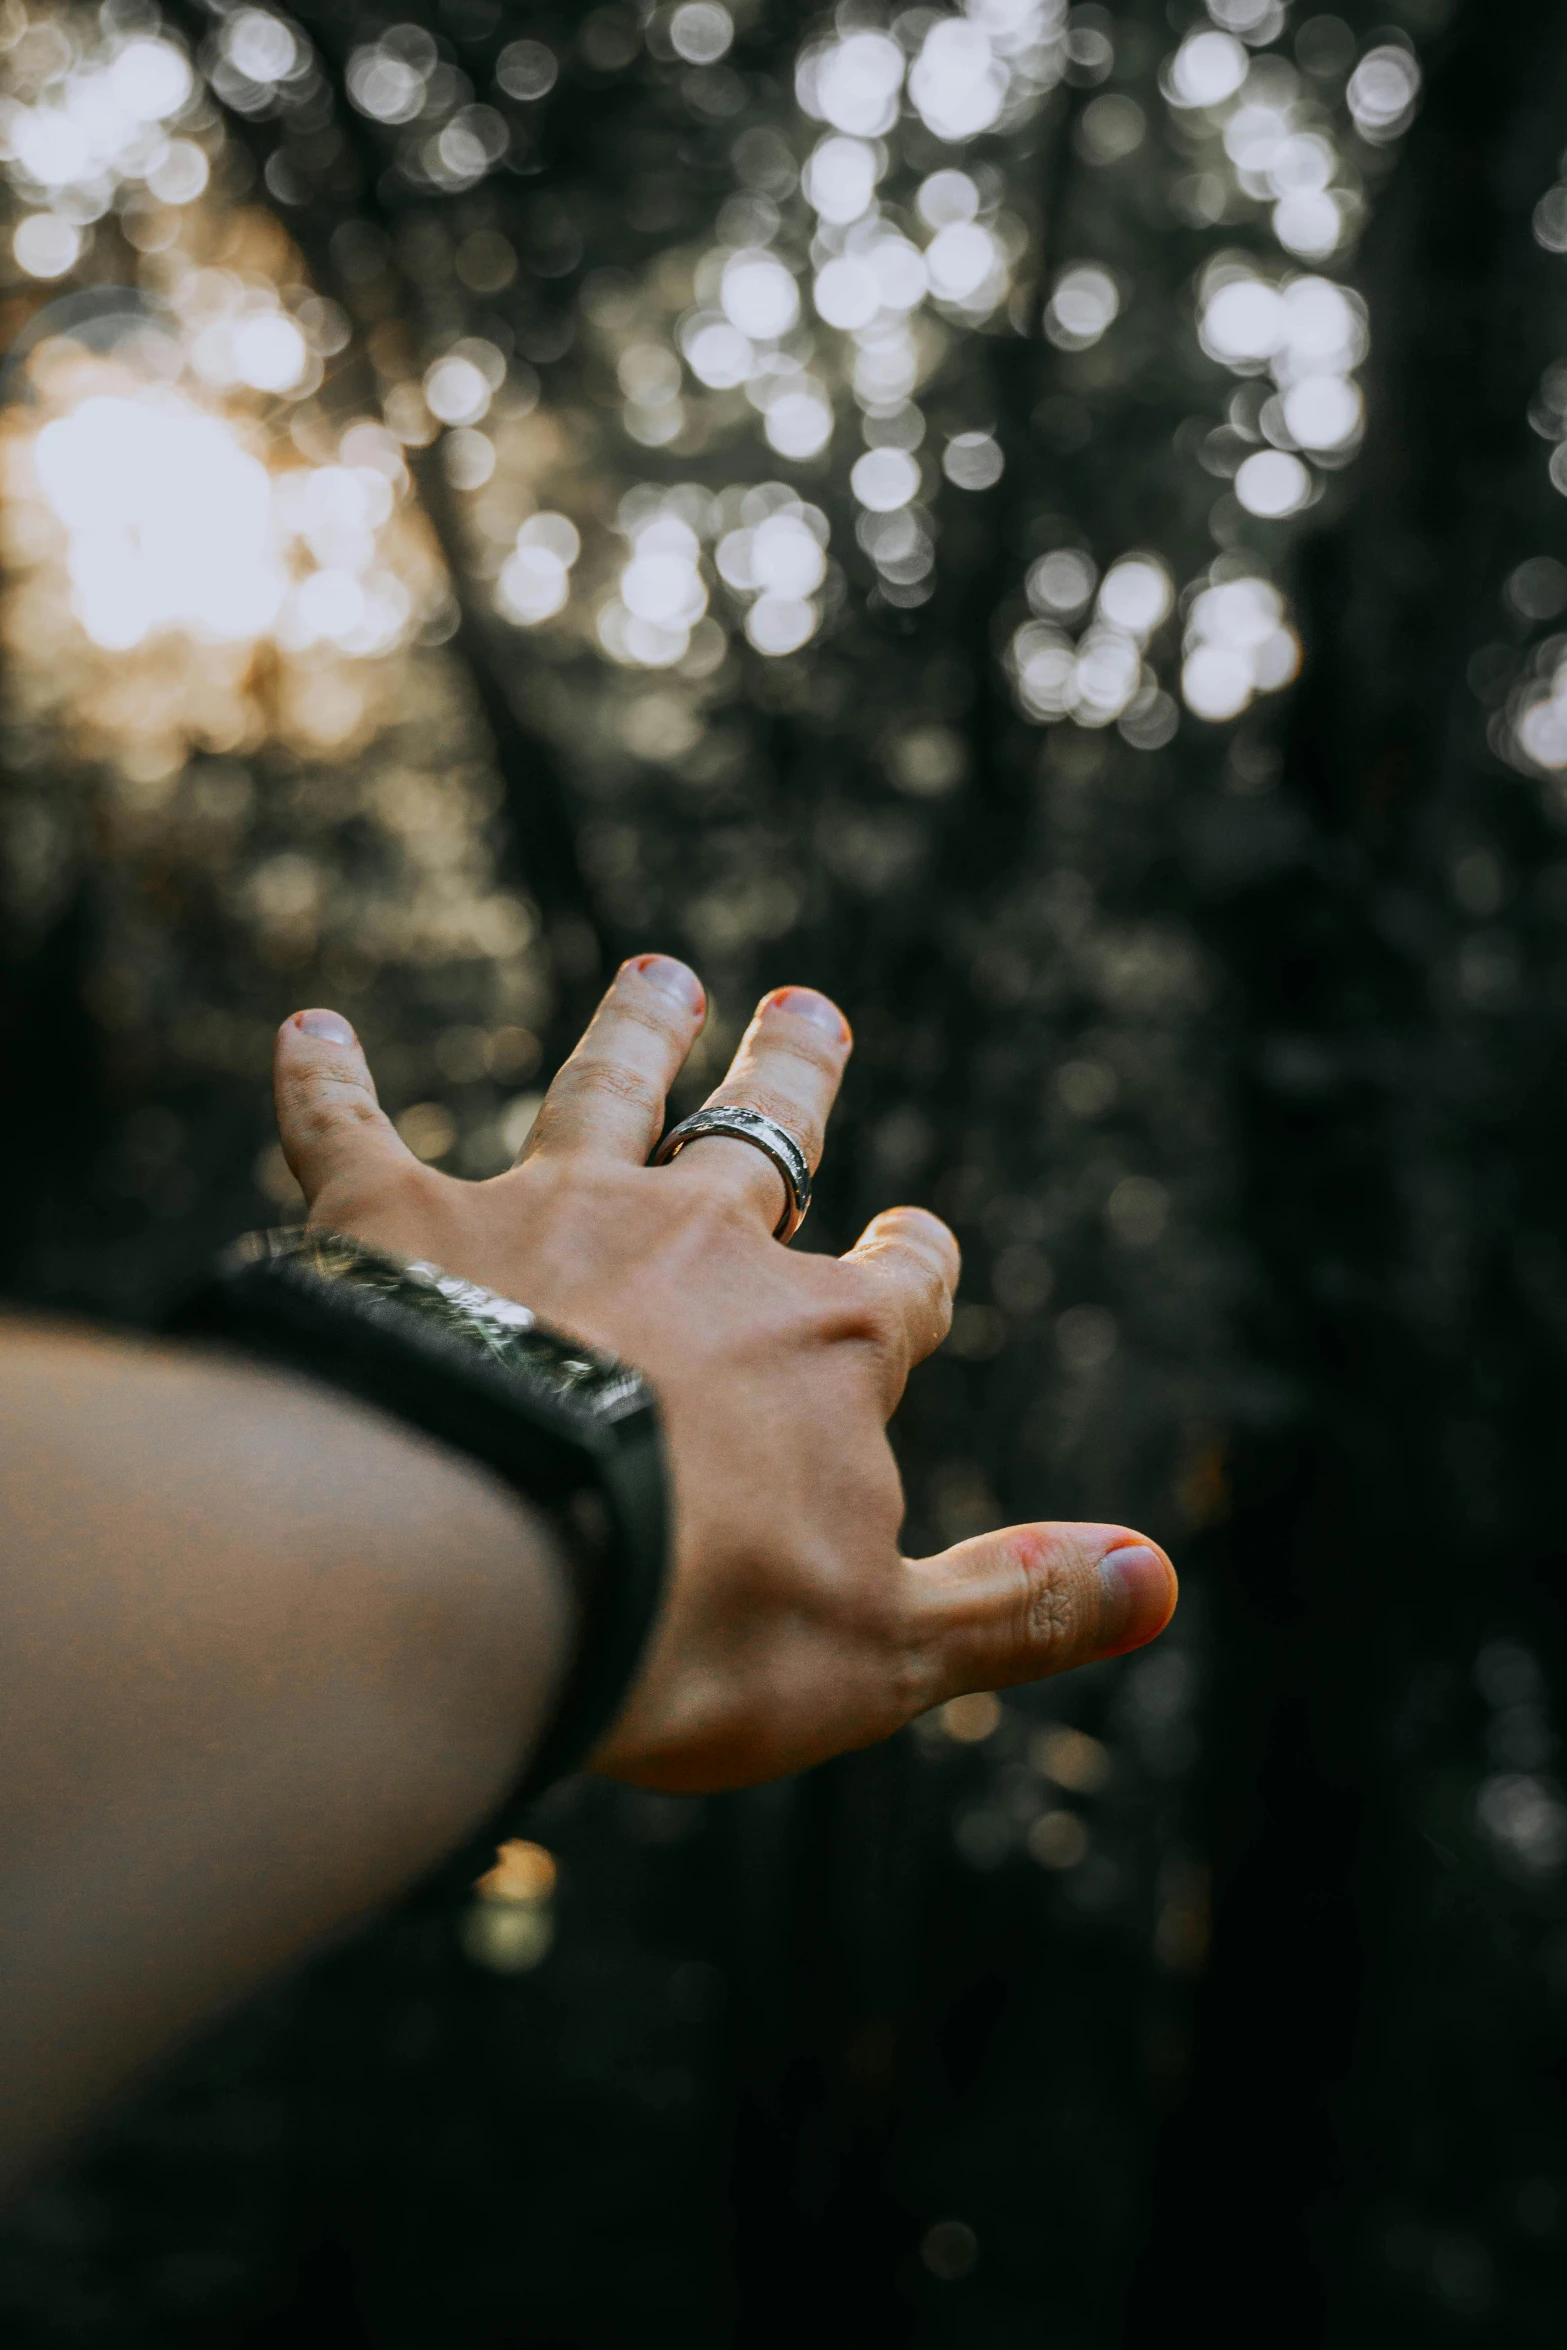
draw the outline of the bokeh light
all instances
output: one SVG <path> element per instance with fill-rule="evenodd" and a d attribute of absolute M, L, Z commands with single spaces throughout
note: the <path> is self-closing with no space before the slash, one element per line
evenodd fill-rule
<path fill-rule="evenodd" d="M 1283 599 L 1278 590 L 1262 578 L 1242 572 L 1200 589 L 1187 611 L 1180 691 L 1189 709 L 1200 718 L 1220 722 L 1239 716 L 1258 693 L 1274 692 L 1291 681 L 1299 668 L 1300 644 L 1286 620 Z"/>
<path fill-rule="evenodd" d="M 972 491 L 988 489 L 1001 479 L 1005 464 L 1002 450 L 992 434 L 980 431 L 955 434 L 948 442 L 942 458 L 942 467 L 946 478 L 960 488 Z"/>
<path fill-rule="evenodd" d="M 1071 266 L 1058 276 L 1045 312 L 1045 331 L 1050 340 L 1065 350 L 1085 350 L 1101 339 L 1120 311 L 1120 293 L 1113 278 L 1105 269 L 1088 263 Z"/>
<path fill-rule="evenodd" d="M 981 24 L 950 18 L 932 25 L 909 76 L 909 94 L 927 128 L 937 137 L 952 145 L 990 129 L 1001 116 L 1007 93 L 1008 76 Z"/>
<path fill-rule="evenodd" d="M 670 17 L 668 32 L 670 45 L 678 55 L 691 64 L 703 66 L 716 64 L 730 49 L 734 36 L 734 23 L 729 11 L 715 0 L 683 0 Z"/>
<path fill-rule="evenodd" d="M 1420 69 L 1411 49 L 1383 44 L 1368 50 L 1349 79 L 1345 98 L 1357 129 L 1366 140 L 1380 143 L 1400 134 L 1410 121 L 1420 92 Z"/>
<path fill-rule="evenodd" d="M 533 102 L 544 98 L 554 86 L 558 77 L 558 60 L 546 45 L 534 39 L 521 39 L 510 43 L 501 51 L 496 67 L 496 82 L 504 93 L 521 101 Z"/>
<path fill-rule="evenodd" d="M 796 94 L 804 111 L 840 131 L 871 139 L 891 129 L 896 117 L 906 60 L 899 44 L 885 33 L 866 31 L 852 32 L 827 44 L 809 47 L 802 53 L 796 75 Z"/>
<path fill-rule="evenodd" d="M 269 631 L 279 618 L 288 586 L 270 478 L 264 465 L 244 449 L 232 430 L 175 393 L 150 391 L 138 397 L 99 393 L 42 427 L 32 452 L 40 488 L 67 533 L 66 561 L 76 616 L 95 645 L 125 651 L 162 630 L 177 629 L 198 639 L 253 639 Z"/>
<path fill-rule="evenodd" d="M 1085 608 L 1094 592 L 1098 576 L 1096 566 L 1086 554 L 1075 548 L 1058 549 L 1040 557 L 1029 570 L 1026 584 L 1028 599 L 1036 613 L 1071 619 Z"/>
<path fill-rule="evenodd" d="M 720 288 L 721 306 L 732 325 L 755 341 L 774 340 L 788 332 L 799 317 L 799 293 L 793 276 L 776 258 L 764 250 L 742 250 L 731 255 L 724 265 Z"/>
<path fill-rule="evenodd" d="M 801 184 L 809 202 L 823 220 L 843 226 L 859 220 L 871 206 L 883 165 L 876 146 L 866 141 L 839 134 L 821 139 L 806 162 Z"/>
<path fill-rule="evenodd" d="M 570 593 L 570 573 L 581 552 L 581 538 L 574 524 L 564 515 L 546 511 L 532 516 L 518 528 L 514 547 L 500 571 L 496 600 L 505 615 L 522 626 L 534 626 L 563 610 Z"/>
<path fill-rule="evenodd" d="M 1168 90 L 1176 104 L 1192 108 L 1217 106 L 1240 90 L 1246 78 L 1249 60 L 1241 43 L 1226 32 L 1208 29 L 1193 32 L 1181 43 L 1169 68 Z"/>
<path fill-rule="evenodd" d="M 905 505 L 917 495 L 921 480 L 919 464 L 909 452 L 898 448 L 884 447 L 870 450 L 857 460 L 850 477 L 853 493 L 862 506 L 875 513 L 885 514 Z"/>
<path fill-rule="evenodd" d="M 1116 68 L 1116 28 L 1051 0 L 968 0 L 959 12 L 840 23 L 802 41 L 794 65 L 800 130 L 753 124 L 734 141 L 735 182 L 682 289 L 658 262 L 615 294 L 583 286 L 583 309 L 617 390 L 620 445 L 708 462 L 730 448 L 821 477 L 823 508 L 844 496 L 880 599 L 911 608 L 935 593 L 943 502 L 992 490 L 1006 474 L 1002 439 L 988 422 L 928 409 L 953 336 L 1020 309 L 1030 231 L 1010 208 L 1001 140 L 1022 129 L 1065 72 L 1091 86 Z M 1231 380 L 1263 379 L 1222 468 L 1233 488 L 1212 512 L 1263 530 L 1309 513 L 1362 434 L 1366 309 L 1353 288 L 1309 266 L 1346 248 L 1363 208 L 1343 126 L 1374 142 L 1397 136 L 1419 96 L 1413 53 L 1391 36 L 1338 65 L 1343 112 L 1332 114 L 1273 45 L 1284 28 L 1275 0 L 1218 0 L 1163 61 L 1156 85 L 1198 168 L 1178 203 L 1209 207 L 1214 184 L 1248 206 L 1279 260 L 1221 247 L 1197 275 L 1198 346 Z M 793 585 L 739 554 L 759 524 L 736 519 L 746 481 L 674 502 L 650 489 L 612 576 L 584 564 L 581 483 L 549 491 L 519 423 L 542 397 L 536 374 L 495 335 L 448 330 L 382 394 L 396 443 L 438 443 L 441 472 L 463 502 L 494 608 L 516 627 L 591 646 L 617 666 L 707 672 L 735 631 L 770 658 L 809 645 L 857 588 L 828 564 L 826 526 L 801 525 L 815 553 Z M 39 284 L 70 280 L 89 251 L 94 221 L 48 192 L 107 156 L 132 197 L 195 215 L 208 203 L 217 136 L 194 115 L 199 83 L 176 41 L 142 30 L 92 45 L 19 115 L 14 180 L 25 207 L 10 231 L 18 267 Z M 1152 554 L 1112 562 L 1101 587 L 1087 552 L 1068 543 L 1020 566 L 1032 621 L 1010 624 L 1008 665 L 1025 712 L 1102 728 L 1110 714 L 1136 748 L 1166 739 L 1174 704 L 1156 674 L 1174 564 Z M 402 22 L 361 41 L 347 59 L 347 91 L 413 189 L 474 189 L 512 153 L 517 108 L 532 121 L 562 76 L 556 47 L 536 38 L 501 45 L 488 96 L 421 26 Z M 213 397 L 309 402 L 350 328 L 319 295 L 211 267 L 175 275 L 190 376 Z M 421 625 L 430 589 L 388 589 L 372 556 L 328 560 L 291 519 L 308 503 L 296 489 L 272 504 L 286 587 L 266 625 L 291 643 L 370 644 Z M 263 6 L 227 15 L 202 63 L 229 107 L 261 118 L 315 86 L 310 39 Z M 1188 598 L 1185 702 L 1202 716 L 1272 687 L 1292 638 L 1284 605 L 1241 662 L 1234 615 L 1218 626 L 1217 574 Z M 1035 319 L 1066 362 L 1124 366 L 1115 329 L 1136 289 L 1092 244 L 1044 285 Z M 648 31 L 649 53 L 680 65 L 692 107 L 727 106 L 736 17 L 713 0 L 686 0 Z M 1117 86 L 1079 108 L 1075 151 L 1097 168 L 1140 154 L 1148 139 L 1148 104 Z M 517 283 L 519 241 L 477 218 L 454 251 L 457 277 L 480 293 Z M 595 20 L 582 39 L 597 71 L 618 71 L 633 52 Z M 581 247 L 565 220 L 550 230 L 566 254 Z M 234 446 L 271 474 L 270 451 Z"/>
<path fill-rule="evenodd" d="M 1298 458 L 1280 449 L 1259 450 L 1242 461 L 1234 477 L 1234 491 L 1239 503 L 1249 512 L 1263 518 L 1282 518 L 1298 511 L 1310 501 L 1312 490 L 1311 476 Z"/>

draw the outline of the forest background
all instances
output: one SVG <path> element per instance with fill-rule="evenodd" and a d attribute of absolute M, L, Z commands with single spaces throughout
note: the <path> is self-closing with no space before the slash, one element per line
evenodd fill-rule
<path fill-rule="evenodd" d="M 1276 0 L 969 0 L 966 8 L 424 0 L 412 7 L 0 6 L 3 961 L 6 1134 L 0 1280 L 24 1304 L 150 1324 L 220 1240 L 299 1205 L 267 1123 L 268 1033 L 301 1002 L 349 1011 L 413 1148 L 473 1177 L 505 1165 L 614 959 L 653 946 L 689 956 L 717 1001 L 688 1107 L 764 987 L 807 980 L 845 1003 L 859 1041 L 807 1239 L 836 1247 L 894 1195 L 937 1205 L 966 1250 L 957 1326 L 897 1423 L 916 1544 L 1033 1514 L 1124 1517 L 1169 1542 L 1185 1581 L 1178 1627 L 1146 1658 L 943 1710 L 888 1747 L 754 1794 L 686 1802 L 580 1782 L 541 1805 L 529 1847 L 482 1889 L 433 1887 L 212 2034 L 0 2230 L 0 2327 L 17 2346 L 775 2344 L 798 2339 L 1103 2350 L 1187 2331 L 1281 2343 L 1554 2343 L 1567 2276 L 1562 1534 L 1552 1494 L 1567 1313 L 1560 1065 L 1567 1006 L 1567 47 L 1548 5 L 1395 0 L 1318 15 Z"/>

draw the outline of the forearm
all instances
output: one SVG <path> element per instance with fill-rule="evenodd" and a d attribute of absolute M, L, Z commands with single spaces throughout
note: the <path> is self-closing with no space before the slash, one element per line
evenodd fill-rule
<path fill-rule="evenodd" d="M 8 1324 L 0 1335 L 0 2179 L 31 2163 L 83 2111 L 194 2023 L 408 1883 L 479 1822 L 518 1774 L 548 1710 L 568 1641 L 566 1590 L 545 1524 L 479 1469 L 310 1383 L 196 1353 Z"/>

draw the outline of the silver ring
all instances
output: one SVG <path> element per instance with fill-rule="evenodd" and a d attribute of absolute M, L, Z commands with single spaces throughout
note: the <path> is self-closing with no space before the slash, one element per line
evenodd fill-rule
<path fill-rule="evenodd" d="M 693 1141 L 711 1135 L 748 1142 L 768 1158 L 785 1181 L 786 1205 L 772 1236 L 785 1243 L 792 1239 L 809 1210 L 812 1186 L 809 1162 L 799 1141 L 772 1118 L 748 1107 L 724 1104 L 699 1111 L 673 1127 L 656 1149 L 650 1164 L 656 1167 L 666 1165 Z"/>

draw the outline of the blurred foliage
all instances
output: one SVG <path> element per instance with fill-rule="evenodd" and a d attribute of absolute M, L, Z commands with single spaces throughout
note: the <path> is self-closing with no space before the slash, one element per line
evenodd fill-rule
<path fill-rule="evenodd" d="M 951 1216 L 967 1260 L 955 1335 L 899 1417 L 916 1546 L 1044 1512 L 1143 1522 L 1179 1551 L 1188 1592 L 1176 1631 L 1147 1658 L 944 1713 L 802 1783 L 704 1803 L 566 1787 L 483 1890 L 443 1882 L 213 2035 L 0 2234 L 6 2339 L 95 2345 L 847 2340 L 1141 2342 L 1186 2324 L 1289 2341 L 1553 2340 L 1560 2301 L 1567 1819 L 1554 1759 L 1562 1647 L 1552 1425 L 1566 1319 L 1553 1062 L 1567 1005 L 1561 516 L 1564 69 L 1549 9 L 1293 12 L 1270 0 L 918 9 L 419 7 L 393 26 L 356 8 L 22 10 L 3 15 L 8 187 L 4 818 L 7 1288 L 27 1301 L 145 1321 L 220 1237 L 296 1206 L 266 1122 L 268 1031 L 301 1001 L 350 1011 L 413 1148 L 467 1175 L 503 1166 L 614 957 L 661 945 L 701 967 L 718 1009 L 677 1107 L 708 1084 L 762 989 L 804 979 L 840 996 L 859 1039 L 808 1242 L 840 1247 L 894 1191 Z"/>

